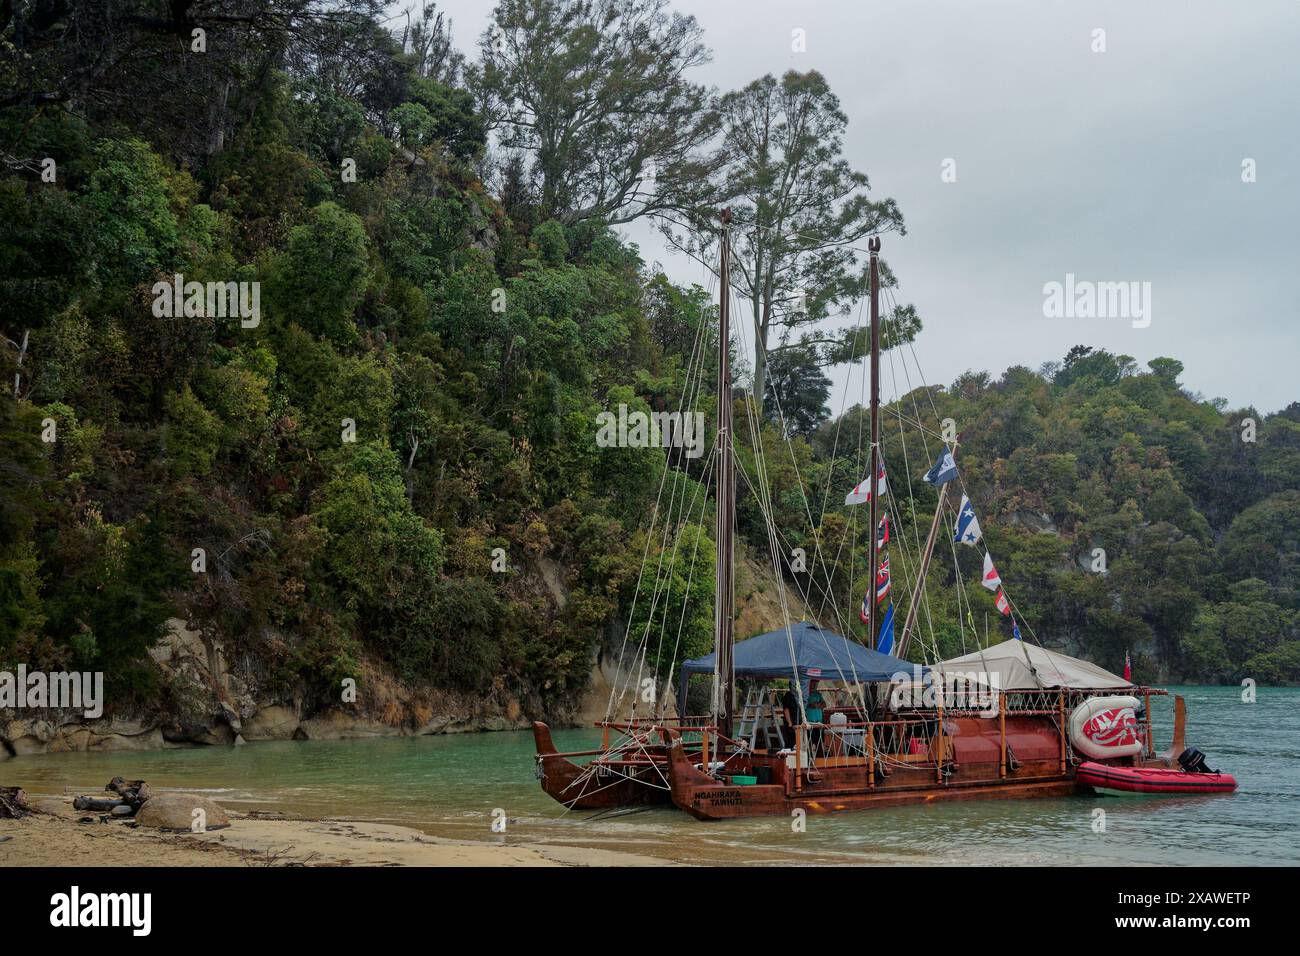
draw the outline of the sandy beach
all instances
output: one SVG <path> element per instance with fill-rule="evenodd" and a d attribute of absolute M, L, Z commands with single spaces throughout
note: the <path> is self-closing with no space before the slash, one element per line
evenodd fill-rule
<path fill-rule="evenodd" d="M 31 802 L 40 811 L 20 820 L 0 819 L 0 867 L 43 866 L 354 866 L 532 866 L 664 866 L 666 861 L 646 856 L 600 849 L 510 842 L 505 834 L 499 843 L 448 840 L 432 837 L 412 828 L 358 821 L 269 818 L 230 812 L 231 826 L 202 834 L 164 832 L 125 822 L 78 823 L 86 814 L 73 810 L 70 799 L 37 796 Z"/>

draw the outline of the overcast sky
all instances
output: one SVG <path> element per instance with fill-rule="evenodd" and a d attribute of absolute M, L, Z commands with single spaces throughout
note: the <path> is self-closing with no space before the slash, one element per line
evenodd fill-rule
<path fill-rule="evenodd" d="M 915 303 L 926 327 L 915 346 L 928 382 L 948 383 L 968 368 L 1000 374 L 1009 364 L 1036 367 L 1080 343 L 1134 356 L 1143 365 L 1154 356 L 1174 356 L 1187 366 L 1181 381 L 1192 390 L 1270 412 L 1299 399 L 1300 309 L 1297 281 L 1300 237 L 1300 4 L 1297 0 L 1205 0 L 960 2 L 956 0 L 676 0 L 673 8 L 698 18 L 714 58 L 694 79 L 727 91 L 764 74 L 816 68 L 826 76 L 850 121 L 844 151 L 852 165 L 870 176 L 873 196 L 896 198 L 907 222 L 906 237 L 885 236 L 883 255 L 899 277 L 898 301 Z M 1126 318 L 1045 318 L 1043 286 L 1071 273 L 1079 280 L 1150 282 L 1150 325 L 1142 329 Z M 489 0 L 446 0 L 457 45 L 468 52 L 490 20 Z M 625 232 L 676 281 L 701 281 L 700 266 L 666 251 L 651 229 L 634 225 Z M 794 29 L 806 30 L 807 52 L 790 49 Z M 942 163 L 955 159 L 957 182 L 941 181 Z M 1242 182 L 1244 159 L 1255 160 L 1256 182 Z M 1092 52 L 1096 29 L 1105 30 L 1105 53 Z M 835 372 L 837 396 L 849 372 Z"/>

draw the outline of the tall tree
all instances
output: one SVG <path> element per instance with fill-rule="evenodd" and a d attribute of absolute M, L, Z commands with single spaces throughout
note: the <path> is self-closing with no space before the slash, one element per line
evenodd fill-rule
<path fill-rule="evenodd" d="M 529 159 L 528 172 L 544 218 L 553 217 L 567 224 L 594 217 L 616 225 L 699 202 L 711 169 L 701 150 L 716 131 L 716 117 L 709 108 L 709 91 L 685 78 L 688 71 L 710 59 L 695 18 L 667 12 L 667 0 L 500 0 L 481 42 L 482 61 L 471 74 L 485 113 L 505 150 L 523 152 Z"/>
<path fill-rule="evenodd" d="M 767 395 L 768 405 L 775 417 L 779 417 L 786 432 L 792 435 L 810 436 L 829 415 L 827 404 L 831 383 L 819 366 L 815 349 L 797 344 L 787 347 L 785 341 L 780 347 L 772 351 L 767 368 Z"/>
<path fill-rule="evenodd" d="M 702 258 L 715 228 L 707 219 L 718 205 L 731 204 L 735 216 L 732 279 L 751 310 L 755 333 L 754 395 L 765 396 L 769 357 L 780 350 L 799 348 L 816 356 L 818 366 L 834 365 L 860 353 L 862 341 L 845 330 L 827 331 L 816 326 L 831 314 L 848 314 L 854 301 L 867 291 L 869 278 L 859 244 L 872 234 L 904 230 L 903 218 L 894 199 L 870 200 L 868 176 L 853 169 L 841 154 L 847 118 L 821 73 L 789 71 L 779 81 L 769 74 L 720 99 L 723 142 L 719 165 L 708 202 L 687 220 L 688 233 L 675 223 L 664 227 L 670 242 Z M 920 325 L 911 307 L 900 310 L 886 330 L 886 344 L 914 335 Z M 882 281 L 892 284 L 892 275 L 882 267 Z"/>

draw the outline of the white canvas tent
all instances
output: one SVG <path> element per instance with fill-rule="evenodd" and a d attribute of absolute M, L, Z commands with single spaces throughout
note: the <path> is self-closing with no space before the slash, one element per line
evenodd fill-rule
<path fill-rule="evenodd" d="M 999 688 L 1005 690 L 1060 688 L 1079 689 L 1114 689 L 1131 687 L 1130 682 L 1094 664 L 1014 639 L 934 665 L 931 670 L 942 675 L 943 685 L 951 684 L 958 675 L 965 677 L 972 673 L 997 674 L 989 682 L 996 681 Z"/>

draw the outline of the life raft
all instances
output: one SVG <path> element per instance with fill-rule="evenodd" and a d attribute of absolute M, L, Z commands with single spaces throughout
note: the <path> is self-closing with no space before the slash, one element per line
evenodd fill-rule
<path fill-rule="evenodd" d="M 1109 766 L 1089 761 L 1078 765 L 1075 779 L 1077 784 L 1110 790 L 1136 793 L 1197 794 L 1234 792 L 1238 782 L 1230 773 L 1190 773 L 1180 769 Z"/>
<path fill-rule="evenodd" d="M 1106 759 L 1138 755 L 1145 746 L 1139 735 L 1136 713 L 1139 703 L 1135 697 L 1115 695 L 1088 698 L 1075 708 L 1070 718 L 1070 739 L 1075 749 L 1089 758 Z"/>

